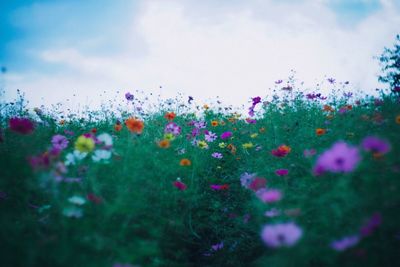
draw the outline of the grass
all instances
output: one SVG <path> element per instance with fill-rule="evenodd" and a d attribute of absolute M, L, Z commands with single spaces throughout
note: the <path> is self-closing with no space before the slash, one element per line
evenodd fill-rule
<path fill-rule="evenodd" d="M 260 104 L 256 124 L 247 123 L 243 117 L 216 109 L 204 109 L 199 115 L 186 108 L 160 105 L 159 110 L 148 114 L 106 111 L 94 112 L 82 119 L 75 116 L 66 117 L 61 125 L 57 110 L 38 110 L 34 113 L 25 110 L 23 100 L 12 106 L 3 104 L 1 122 L 3 140 L 0 144 L 0 262 L 0 266 L 117 266 L 122 263 L 128 266 L 392 266 L 399 265 L 398 251 L 400 244 L 399 210 L 400 196 L 400 124 L 396 122 L 396 116 L 400 115 L 399 98 L 392 94 L 382 94 L 379 101 L 365 97 L 357 102 L 350 98 L 319 100 L 309 100 L 298 95 Z M 340 139 L 358 147 L 366 136 L 377 136 L 389 142 L 392 150 L 381 157 L 361 150 L 362 160 L 355 170 L 348 173 L 326 173 L 320 176 L 313 175 L 312 170 L 318 156 Z M 73 150 L 76 138 L 96 128 L 96 135 L 107 133 L 113 136 L 112 158 L 105 162 L 93 162 L 91 153 L 80 162 L 66 167 L 66 173 L 60 173 L 60 165 Z M 264 244 L 260 236 L 263 225 L 294 221 L 303 231 L 303 235 L 293 246 L 273 249 Z M 250 190 L 241 186 L 240 177 L 245 171 L 267 179 L 267 187 L 278 189 L 283 193 L 282 200 L 272 203 L 264 203 Z M 208 150 L 191 144 L 186 135 L 191 133 L 193 126 L 189 125 L 192 120 L 204 120 L 207 124 L 206 129 L 219 135 L 229 130 L 234 134 L 231 139 L 208 142 Z M 332 241 L 351 235 L 359 235 L 359 230 L 374 213 L 381 214 L 382 222 L 372 233 L 344 251 L 336 251 L 329 246 Z M 68 137 L 69 145 L 57 156 L 51 157 L 49 164 L 33 167 L 28 163 L 31 157 L 49 151 L 52 137 L 55 133 Z M 169 148 L 160 148 L 157 143 L 164 137 L 164 128 L 168 121 L 163 115 L 167 112 L 174 112 L 178 115 L 173 121 L 182 127 L 182 133 L 173 140 Z M 11 117 L 25 117 L 35 122 L 35 129 L 31 134 L 23 135 L 9 129 L 8 122 Z M 122 122 L 130 116 L 137 116 L 145 122 L 142 134 L 131 133 Z M 283 144 L 290 146 L 291 151 L 285 158 L 274 157 L 270 152 Z M 187 185 L 187 190 L 179 190 L 172 184 L 178 178 Z M 272 208 L 281 211 L 281 215 L 271 218 L 263 214 Z M 66 182 L 55 179 L 60 175 L 64 177 L 80 178 L 81 182 Z M 229 185 L 228 190 L 211 190 L 210 184 Z M 314 148 L 318 155 L 306 158 L 302 151 Z M 289 170 L 289 175 L 282 177 L 276 176 L 275 171 L 283 168 Z M 218 145 L 222 142 L 234 145 L 237 153 Z M 69 198 L 76 195 L 86 202 L 81 206 Z M 191 160 L 191 166 L 179 166 L 182 158 Z M 113 129 L 118 119 L 123 125 L 121 132 Z M 222 152 L 222 160 L 211 157 L 213 152 Z M 315 133 L 317 128 L 327 129 L 326 133 L 320 136 Z M 329 104 L 334 111 L 323 111 L 323 104 Z M 214 251 L 211 246 L 222 243 L 223 247 Z M 255 146 L 246 149 L 241 146 L 250 142 Z M 219 121 L 219 126 L 211 127 L 211 121 Z M 71 217 L 71 210 L 80 214 Z M 64 130 L 75 132 L 69 136 Z M 202 132 L 198 139 L 205 139 Z"/>

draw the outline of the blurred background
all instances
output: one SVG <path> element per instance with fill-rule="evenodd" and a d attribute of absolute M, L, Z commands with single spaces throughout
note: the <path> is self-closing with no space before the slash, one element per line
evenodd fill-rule
<path fill-rule="evenodd" d="M 298 84 L 313 90 L 318 87 L 327 94 L 332 88 L 332 83 L 327 84 L 326 80 L 332 77 L 337 85 L 349 81 L 351 90 L 373 95 L 378 86 L 379 62 L 375 57 L 381 54 L 385 46 L 391 46 L 400 25 L 400 1 L 394 0 L 286 0 L 178 1 L 106 1 L 102 0 L 66 1 L 2 0 L 0 4 L 0 56 L 2 101 L 14 99 L 18 89 L 25 92 L 31 106 L 47 105 L 61 102 L 65 108 L 78 105 L 86 105 L 95 108 L 103 101 L 126 92 L 138 90 L 168 98 L 176 96 L 178 92 L 204 102 L 219 95 L 226 104 L 238 105 L 247 103 L 251 96 L 270 94 L 276 81 L 282 80 L 283 86 L 294 69 Z"/>

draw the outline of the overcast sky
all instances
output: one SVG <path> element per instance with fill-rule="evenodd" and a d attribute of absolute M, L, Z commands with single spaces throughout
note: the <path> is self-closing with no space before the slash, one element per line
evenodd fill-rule
<path fill-rule="evenodd" d="M 400 32 L 400 1 L 396 0 L 231 0 L 221 1 L 213 0 L 111 1 L 94 0 L 78 1 L 40 1 L 2 0 L 0 4 L 0 65 L 8 67 L 7 73 L 2 75 L 2 82 L 6 89 L 6 99 L 13 98 L 18 88 L 24 91 L 33 105 L 48 104 L 63 101 L 75 94 L 75 103 L 96 105 L 102 100 L 113 97 L 119 89 L 121 98 L 126 90 L 133 92 L 138 89 L 171 98 L 179 92 L 200 99 L 219 97 L 227 103 L 236 105 L 246 103 L 250 97 L 270 95 L 275 80 L 283 79 L 285 83 L 291 69 L 297 70 L 297 79 L 305 82 L 305 87 L 312 88 L 319 82 L 333 76 L 338 81 L 350 81 L 351 88 L 369 93 L 379 86 L 376 76 L 379 72 L 378 61 L 372 57 L 379 55 L 385 46 L 392 46 L 396 34 Z"/>

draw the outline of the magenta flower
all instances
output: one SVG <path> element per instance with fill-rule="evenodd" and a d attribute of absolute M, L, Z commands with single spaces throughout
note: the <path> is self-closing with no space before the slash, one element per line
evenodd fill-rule
<path fill-rule="evenodd" d="M 232 132 L 228 131 L 221 134 L 221 139 L 227 139 L 231 137 L 232 136 Z"/>
<path fill-rule="evenodd" d="M 358 148 L 350 145 L 342 141 L 337 141 L 331 148 L 327 150 L 318 157 L 316 164 L 313 171 L 315 175 L 320 175 L 327 171 L 335 173 L 347 173 L 352 171 L 356 168 L 358 164 L 361 159 Z"/>
<path fill-rule="evenodd" d="M 256 193 L 257 196 L 262 202 L 267 203 L 271 203 L 276 202 L 281 200 L 282 196 L 282 194 L 280 190 L 275 189 L 271 189 L 261 188 L 263 189 L 259 189 Z"/>
<path fill-rule="evenodd" d="M 357 245 L 360 240 L 359 236 L 355 235 L 351 236 L 347 236 L 341 239 L 333 241 L 330 245 L 332 249 L 336 250 L 337 251 L 343 251 L 355 246 L 356 245 Z"/>
<path fill-rule="evenodd" d="M 302 229 L 293 222 L 288 222 L 290 223 L 286 223 L 271 225 L 265 225 L 262 230 L 261 237 L 265 244 L 269 247 L 273 248 L 286 247 L 290 247 L 294 245 L 298 242 L 302 235 Z"/>
<path fill-rule="evenodd" d="M 9 126 L 12 131 L 22 134 L 24 134 L 24 135 L 32 133 L 34 129 L 34 125 L 29 119 L 25 118 L 18 118 L 14 117 L 9 120 Z"/>
<path fill-rule="evenodd" d="M 65 136 L 61 135 L 54 135 L 52 138 L 51 142 L 54 148 L 61 150 L 66 149 L 69 143 L 69 142 L 67 138 Z"/>
<path fill-rule="evenodd" d="M 382 155 L 387 153 L 391 150 L 391 146 L 390 145 L 387 141 L 374 136 L 369 136 L 365 138 L 364 138 L 362 142 L 362 146 L 365 151 L 369 151 L 369 152 L 382 154 Z"/>
<path fill-rule="evenodd" d="M 174 182 L 173 185 L 177 188 L 182 191 L 186 190 L 187 188 L 186 184 L 185 184 L 182 182 L 178 180 Z"/>
<path fill-rule="evenodd" d="M 216 184 L 214 184 L 210 185 L 210 187 L 211 189 L 216 191 L 227 190 L 229 189 L 229 185 L 227 184 L 220 185 Z"/>
<path fill-rule="evenodd" d="M 256 124 L 257 122 L 257 120 L 249 118 L 246 118 L 246 122 L 250 124 Z"/>
<path fill-rule="evenodd" d="M 288 175 L 288 170 L 286 169 L 279 169 L 275 171 L 275 174 L 279 176 L 284 176 Z"/>

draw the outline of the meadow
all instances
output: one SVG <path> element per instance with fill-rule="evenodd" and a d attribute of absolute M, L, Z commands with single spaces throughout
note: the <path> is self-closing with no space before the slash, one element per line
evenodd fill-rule
<path fill-rule="evenodd" d="M 400 230 L 400 89 L 382 92 L 375 96 L 354 96 L 348 93 L 325 96 L 318 93 L 301 94 L 289 86 L 282 88 L 282 96 L 271 98 L 252 96 L 243 113 L 215 103 L 206 105 L 198 104 L 191 98 L 160 102 L 156 111 L 146 112 L 138 106 L 144 102 L 129 92 L 120 96 L 126 104 L 124 109 L 115 108 L 63 116 L 56 108 L 27 108 L 23 97 L 14 102 L 1 104 L 0 160 L 0 265 L 5 267 L 30 266 L 79 266 L 92 267 L 179 266 L 399 266 Z"/>

